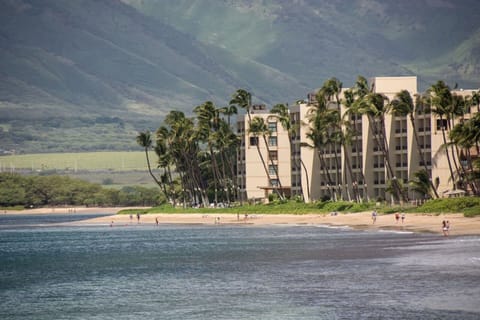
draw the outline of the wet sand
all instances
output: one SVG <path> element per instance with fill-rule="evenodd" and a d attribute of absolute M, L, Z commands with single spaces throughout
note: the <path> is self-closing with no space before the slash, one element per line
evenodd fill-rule
<path fill-rule="evenodd" d="M 70 222 L 69 225 L 101 225 L 124 226 L 141 224 L 142 225 L 155 225 L 157 217 L 159 224 L 169 224 L 244 225 L 254 226 L 259 225 L 314 225 L 347 226 L 358 229 L 391 230 L 442 234 L 442 221 L 447 219 L 450 223 L 450 236 L 471 235 L 480 235 L 480 217 L 466 218 L 461 214 L 448 214 L 432 215 L 408 213 L 403 224 L 401 219 L 397 222 L 393 214 L 385 215 L 378 215 L 375 224 L 371 218 L 371 212 L 339 214 L 335 216 L 330 214 L 305 214 L 301 215 L 287 214 L 254 214 L 247 217 L 243 215 L 219 213 L 199 214 L 192 213 L 180 214 L 142 214 L 139 222 L 134 214 L 131 220 L 129 215 L 117 215 L 116 213 L 124 208 L 72 208 L 38 209 L 18 211 L 10 211 L 6 213 L 25 214 L 39 214 L 44 213 L 49 214 L 56 213 L 60 214 L 71 213 L 102 213 L 111 215 L 84 220 L 80 222 Z"/>

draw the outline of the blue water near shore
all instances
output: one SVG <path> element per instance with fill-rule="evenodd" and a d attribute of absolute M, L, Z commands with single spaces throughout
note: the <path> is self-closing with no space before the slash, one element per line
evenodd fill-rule
<path fill-rule="evenodd" d="M 40 222 L 43 227 L 32 228 L 32 217 L 27 227 L 22 218 L 4 217 L 0 221 L 0 319 L 315 319 L 480 319 L 480 237 L 441 238 L 437 235 L 365 231 L 317 226 L 184 226 L 178 225 L 109 227 L 105 226 L 53 226 Z"/>

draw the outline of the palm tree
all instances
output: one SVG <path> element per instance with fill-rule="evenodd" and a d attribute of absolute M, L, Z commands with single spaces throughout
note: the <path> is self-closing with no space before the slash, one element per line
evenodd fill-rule
<path fill-rule="evenodd" d="M 480 113 L 480 90 L 476 91 L 474 91 L 472 92 L 472 96 L 471 98 L 472 104 L 476 105 L 477 109 L 477 113 Z"/>
<path fill-rule="evenodd" d="M 232 98 L 229 103 L 229 105 L 235 107 L 233 108 L 239 109 L 237 108 L 243 109 L 246 111 L 248 118 L 248 125 L 250 128 L 251 118 L 250 110 L 252 106 L 252 97 L 251 93 L 244 89 L 238 89 L 232 96 Z M 240 198 L 243 199 L 243 195 L 241 193 Z"/>
<path fill-rule="evenodd" d="M 436 193 L 434 185 L 432 183 L 429 172 L 426 169 L 422 169 L 414 173 L 414 179 L 412 179 L 409 183 L 413 190 L 423 196 L 426 196 L 430 198 L 433 198 L 434 191 L 436 195 Z"/>
<path fill-rule="evenodd" d="M 330 174 L 329 167 L 325 156 L 326 152 L 324 151 L 331 147 L 332 142 L 331 137 L 331 125 L 337 118 L 337 110 L 327 108 L 325 99 L 319 98 L 321 99 L 317 99 L 317 104 L 308 112 L 309 132 L 307 132 L 306 136 L 311 142 L 311 144 L 303 143 L 302 146 L 314 149 L 319 159 L 320 167 L 326 177 L 328 190 L 330 194 L 330 198 L 336 200 L 340 196 L 337 192 L 338 181 L 334 182 Z"/>
<path fill-rule="evenodd" d="M 199 144 L 200 133 L 195 127 L 193 120 L 185 117 L 184 113 L 179 111 L 171 111 L 165 118 L 165 122 L 170 128 L 170 147 L 172 151 L 172 157 L 175 162 L 175 166 L 180 176 L 183 186 L 183 190 L 189 194 L 191 200 L 200 197 L 202 203 L 208 207 L 209 201 L 207 194 L 207 187 L 200 165 L 202 153 Z M 186 205 L 186 199 L 184 193 L 184 205 Z"/>
<path fill-rule="evenodd" d="M 327 109 L 331 109 L 329 105 L 334 104 L 336 112 L 335 113 L 330 124 L 331 128 L 329 135 L 331 147 L 333 151 L 335 161 L 336 177 L 336 186 L 338 189 L 339 196 L 341 197 L 341 185 L 348 186 L 342 179 L 340 170 L 341 166 L 340 160 L 341 156 L 338 151 L 338 145 L 342 143 L 343 138 L 340 118 L 341 112 L 339 97 L 340 92 L 343 84 L 336 78 L 331 78 L 326 80 L 315 96 L 317 100 L 323 100 Z M 348 187 L 347 192 L 348 194 Z"/>
<path fill-rule="evenodd" d="M 220 171 L 222 179 L 222 183 L 226 192 L 227 202 L 230 203 L 230 194 L 233 190 L 235 197 L 239 195 L 236 194 L 237 184 L 235 172 L 235 160 L 237 149 L 239 145 L 239 138 L 232 130 L 228 123 L 222 119 L 220 120 L 218 130 L 212 133 L 210 139 L 215 148 L 218 152 L 219 161 L 221 165 L 221 169 Z M 241 197 L 239 202 L 242 202 Z"/>
<path fill-rule="evenodd" d="M 145 152 L 147 163 L 149 173 L 157 185 L 161 188 L 162 188 L 162 184 L 153 173 L 151 167 L 149 156 L 149 149 L 151 149 L 153 145 L 153 143 L 150 131 L 147 130 L 147 131 L 139 133 L 136 138 L 137 143 L 142 147 L 143 147 Z"/>
<path fill-rule="evenodd" d="M 449 87 L 442 81 L 438 81 L 427 90 L 427 95 L 430 100 L 430 105 L 431 111 L 439 117 L 442 134 L 443 141 L 445 146 L 447 146 L 447 142 L 446 131 L 447 127 L 443 122 L 448 122 L 449 116 L 449 106 L 451 105 L 452 97 Z M 453 170 L 452 163 L 449 150 L 445 147 L 445 151 L 450 172 L 450 176 L 453 186 L 454 191 L 456 188 L 455 176 Z"/>
<path fill-rule="evenodd" d="M 364 98 L 370 91 L 366 78 L 358 76 L 354 86 L 344 92 L 344 98 L 343 103 L 346 109 L 344 117 L 356 119 L 362 116 L 356 108 L 355 102 Z M 358 201 L 360 201 L 359 192 L 359 188 L 358 181 L 363 181 L 363 185 L 364 197 L 366 201 L 369 201 L 368 190 L 368 186 L 366 183 L 364 169 L 365 171 L 365 166 L 363 166 L 363 161 L 360 161 L 361 164 L 360 177 L 355 176 L 352 181 L 353 188 L 356 192 L 356 196 L 358 197 Z M 347 126 L 348 131 L 346 132 L 350 135 L 355 136 L 355 149 L 357 161 L 362 158 L 360 156 L 361 145 L 359 137 L 361 134 L 362 128 L 354 130 Z"/>
<path fill-rule="evenodd" d="M 448 130 L 451 132 L 455 125 L 455 120 L 459 117 L 461 122 L 465 120 L 464 116 L 472 103 L 469 96 L 464 97 L 463 95 L 452 94 L 452 104 L 450 108 L 450 118 Z M 457 144 L 451 143 L 451 151 L 453 156 L 453 160 L 456 170 L 457 174 L 460 178 L 460 182 L 462 185 L 465 183 L 469 184 L 465 167 L 460 163 L 459 164 L 461 157 L 459 147 Z"/>
<path fill-rule="evenodd" d="M 170 202 L 176 205 L 176 196 L 174 190 L 170 187 L 173 181 L 170 167 L 173 163 L 170 151 L 168 147 L 168 137 L 169 133 L 167 128 L 165 126 L 161 126 L 156 133 L 156 143 L 154 149 L 156 154 L 158 158 L 158 166 L 163 169 L 163 173 L 160 177 L 160 181 L 162 182 L 163 190 L 166 197 Z"/>
<path fill-rule="evenodd" d="M 237 114 L 238 112 L 238 110 L 236 106 L 232 104 L 232 105 L 227 106 L 220 109 L 219 108 L 219 112 L 225 114 L 227 117 L 227 122 L 229 126 L 231 125 L 230 120 L 231 116 Z"/>
<path fill-rule="evenodd" d="M 215 205 L 218 203 L 218 186 L 222 183 L 218 165 L 216 153 L 214 149 L 214 141 L 212 138 L 213 134 L 218 131 L 219 127 L 220 118 L 219 117 L 219 111 L 211 101 L 208 101 L 203 104 L 196 107 L 193 111 L 197 114 L 198 122 L 198 137 L 202 140 L 200 141 L 206 142 L 208 147 L 211 161 L 211 167 L 213 176 Z M 222 184 L 222 190 L 224 187 Z"/>
<path fill-rule="evenodd" d="M 464 171 L 463 173 L 467 184 L 471 186 L 471 190 L 472 190 L 474 194 L 478 194 L 478 190 L 477 185 L 475 179 L 475 171 L 473 167 L 473 160 L 471 154 L 471 150 L 476 144 L 478 147 L 478 143 L 480 138 L 480 114 L 477 113 L 474 117 L 464 122 L 459 123 L 453 127 L 449 134 L 450 139 L 457 148 L 461 148 L 461 154 L 460 158 L 464 158 L 468 166 L 469 172 Z"/>
<path fill-rule="evenodd" d="M 251 120 L 251 116 L 250 111 L 252 104 L 252 94 L 244 89 L 238 89 L 233 95 L 231 100 L 230 103 L 230 107 L 234 107 L 234 108 L 238 107 L 246 110 L 249 119 L 249 123 Z"/>
<path fill-rule="evenodd" d="M 259 144 L 258 137 L 262 136 L 267 150 L 267 154 L 270 154 L 270 151 L 267 139 L 267 137 L 271 134 L 266 123 L 263 118 L 259 117 L 254 117 L 250 123 L 250 128 L 249 126 L 248 132 L 257 138 L 256 147 L 260 158 L 264 168 L 270 184 L 282 200 L 284 199 L 283 193 L 283 189 L 278 172 L 277 166 L 274 164 L 273 159 L 270 159 L 270 163 L 275 173 L 276 179 L 278 185 L 277 187 L 271 178 L 269 171 L 261 151 Z"/>
<path fill-rule="evenodd" d="M 402 90 L 396 94 L 394 100 L 392 100 L 390 104 L 394 115 L 401 116 L 405 117 L 408 116 L 413 129 L 413 132 L 416 143 L 417 150 L 425 171 L 429 174 L 429 180 L 436 199 L 439 196 L 433 184 L 431 173 L 427 166 L 427 162 L 421 145 L 419 139 L 416 126 L 416 122 L 414 116 L 415 112 L 416 112 L 412 97 L 408 90 Z"/>
<path fill-rule="evenodd" d="M 278 120 L 283 128 L 287 133 L 289 141 L 290 150 L 293 150 L 293 138 L 295 135 L 297 129 L 292 123 L 290 116 L 290 112 L 287 105 L 283 104 L 277 104 L 271 109 L 271 113 L 274 114 L 274 118 Z M 300 171 L 301 170 L 300 166 L 302 166 L 304 170 L 306 179 L 307 189 L 307 198 L 310 199 L 310 190 L 308 173 L 305 165 L 300 157 L 297 158 L 294 154 L 293 156 L 293 161 L 296 169 Z M 303 194 L 303 189 L 301 186 L 302 197 L 305 202 L 305 198 Z"/>
<path fill-rule="evenodd" d="M 370 127 L 373 131 L 374 140 L 377 146 L 382 153 L 386 167 L 388 176 L 392 181 L 392 190 L 394 191 L 393 195 L 399 200 L 406 201 L 408 200 L 400 184 L 393 171 L 390 161 L 389 149 L 386 137 L 385 121 L 384 117 L 388 111 L 387 97 L 382 94 L 371 92 L 360 99 L 354 102 L 354 107 L 356 111 L 367 116 Z"/>
<path fill-rule="evenodd" d="M 334 102 L 337 110 L 338 119 L 331 125 L 336 127 L 336 132 L 334 136 L 337 139 L 334 147 L 336 153 L 336 145 L 339 144 L 343 150 L 343 156 L 345 164 L 344 168 L 342 185 L 344 185 L 347 195 L 350 200 L 350 190 L 348 187 L 347 171 L 350 178 L 354 195 L 355 201 L 359 201 L 358 196 L 358 186 L 354 183 L 356 180 L 353 173 L 350 156 L 348 149 L 350 141 L 351 125 L 350 121 L 343 121 L 341 114 L 341 105 L 340 96 L 343 84 L 337 78 L 333 77 L 324 82 L 324 83 L 318 94 L 319 95 L 328 102 Z M 337 167 L 340 167 L 339 158 L 335 152 L 337 163 Z"/>

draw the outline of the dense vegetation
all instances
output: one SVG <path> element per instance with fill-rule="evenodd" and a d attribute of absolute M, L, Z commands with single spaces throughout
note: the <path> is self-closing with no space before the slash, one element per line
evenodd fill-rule
<path fill-rule="evenodd" d="M 436 213 L 434 214 L 444 213 L 459 212 L 464 213 L 464 215 L 468 217 L 472 217 L 480 214 L 480 197 L 462 197 L 458 198 L 434 199 L 425 203 L 421 206 L 417 208 L 410 210 L 414 212 L 429 213 Z"/>
<path fill-rule="evenodd" d="M 276 201 L 266 204 L 248 205 L 226 208 L 176 208 L 167 204 L 149 209 L 144 210 L 143 213 L 165 213 L 169 214 L 182 213 L 213 213 L 217 212 L 235 214 L 306 214 L 331 214 L 332 212 L 347 213 L 363 212 L 375 209 L 378 213 L 391 214 L 395 212 L 420 213 L 462 213 L 467 217 L 471 217 L 480 215 L 480 198 L 472 197 L 437 199 L 428 201 L 420 207 L 397 207 L 393 208 L 387 205 L 372 202 L 356 203 L 341 201 L 322 201 L 314 203 L 304 203 L 297 201 Z M 120 214 L 127 214 L 133 212 L 132 210 L 122 210 Z"/>
<path fill-rule="evenodd" d="M 473 108 L 480 108 L 480 92 L 473 92 L 472 96 L 458 95 L 442 81 L 438 81 L 430 86 L 427 91 L 414 97 L 406 90 L 400 90 L 391 101 L 383 93 L 376 93 L 364 77 L 359 76 L 353 88 L 342 91 L 342 84 L 337 78 L 328 78 L 317 92 L 315 101 L 310 102 L 312 107 L 308 115 L 307 143 L 303 147 L 313 148 L 320 161 L 320 170 L 326 175 L 329 195 L 325 200 L 364 202 L 368 201 L 363 169 L 355 173 L 348 151 L 341 157 L 341 148 L 348 149 L 352 144 L 352 136 L 359 134 L 348 119 L 341 116 L 340 104 L 346 107 L 346 118 L 366 117 L 373 134 L 375 146 L 382 155 L 382 161 L 385 166 L 387 190 L 400 203 L 408 202 L 408 188 L 426 198 L 439 198 L 438 187 L 427 163 L 432 160 L 426 158 L 417 136 L 416 117 L 421 114 L 433 113 L 446 124 L 440 127 L 444 142 L 443 151 L 446 155 L 449 167 L 451 188 L 469 190 L 474 195 L 480 195 L 480 174 L 478 162 L 471 152 L 474 148 L 477 155 L 480 148 L 480 112 L 468 119 L 464 117 Z M 182 203 L 184 207 L 201 204 L 207 208 L 211 203 L 238 202 L 242 204 L 250 200 L 237 183 L 237 156 L 241 141 L 230 125 L 230 117 L 242 108 L 247 113 L 248 134 L 263 141 L 269 155 L 267 139 L 272 133 L 264 118 L 256 116 L 250 112 L 253 107 L 252 93 L 240 88 L 233 94 L 228 107 L 218 107 L 210 100 L 194 108 L 195 117 L 188 117 L 181 111 L 171 111 L 154 135 L 149 131 L 140 132 L 137 138 L 138 144 L 144 148 L 150 174 L 171 204 Z M 414 152 L 418 152 L 422 167 L 409 182 L 396 177 L 386 136 L 385 119 L 386 114 L 406 117 L 411 123 L 417 144 Z M 268 182 L 280 200 L 284 200 L 281 181 L 274 163 L 263 157 L 257 140 L 256 146 Z M 298 124 L 293 123 L 286 105 L 277 103 L 271 110 L 272 116 L 287 132 L 291 144 L 295 137 Z M 159 177 L 152 172 L 148 151 L 153 149 L 157 156 L 156 165 L 163 171 Z M 326 153 L 333 153 L 336 161 L 336 172 L 326 169 Z M 346 174 L 340 174 L 340 160 L 345 162 Z M 302 168 L 302 160 L 297 160 L 291 165 Z M 300 199 L 311 198 L 302 193 Z M 352 185 L 352 190 L 348 189 L 349 180 Z M 344 99 L 340 98 L 343 91 Z"/>
<path fill-rule="evenodd" d="M 27 208 L 49 206 L 151 206 L 160 205 L 162 199 L 157 188 L 133 187 L 125 187 L 119 190 L 108 188 L 103 188 L 99 185 L 68 177 L 55 175 L 47 176 L 23 176 L 18 174 L 4 173 L 0 173 L 0 207 L 23 207 Z"/>

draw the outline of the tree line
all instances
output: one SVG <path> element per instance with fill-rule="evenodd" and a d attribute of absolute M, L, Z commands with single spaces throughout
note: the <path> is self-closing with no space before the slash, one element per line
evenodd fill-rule
<path fill-rule="evenodd" d="M 444 81 L 438 81 L 430 86 L 427 91 L 413 96 L 406 90 L 399 91 L 391 101 L 383 93 L 377 93 L 364 77 L 359 76 L 353 87 L 342 91 L 342 83 L 335 77 L 326 80 L 318 91 L 306 124 L 308 141 L 302 147 L 314 148 L 319 159 L 320 169 L 326 177 L 331 200 L 367 201 L 365 196 L 368 192 L 363 168 L 358 173 L 354 173 L 348 149 L 359 141 L 352 138 L 358 133 L 350 120 L 365 116 L 372 131 L 376 150 L 381 152 L 386 171 L 387 189 L 397 201 L 408 201 L 408 186 L 415 191 L 430 198 L 438 198 L 438 186 L 427 165 L 432 159 L 426 159 L 423 145 L 419 141 L 416 118 L 420 114 L 433 114 L 440 118 L 442 135 L 444 144 L 440 152 L 445 153 L 450 171 L 450 183 L 452 189 L 461 188 L 471 190 L 473 194 L 479 195 L 478 181 L 480 173 L 472 155 L 472 149 L 479 153 L 480 127 L 480 91 L 468 96 L 457 95 Z M 194 116 L 190 117 L 179 111 L 171 111 L 156 132 L 145 131 L 138 134 L 136 142 L 144 148 L 150 174 L 168 200 L 174 204 L 204 204 L 235 201 L 241 203 L 247 200 L 237 184 L 236 177 L 237 166 L 236 161 L 241 139 L 234 131 L 230 118 L 242 108 L 246 113 L 249 126 L 248 133 L 255 138 L 263 138 L 268 149 L 267 137 L 272 133 L 264 119 L 251 114 L 252 93 L 240 88 L 232 96 L 228 107 L 218 107 L 212 101 L 207 101 L 193 109 Z M 416 149 L 422 168 L 415 173 L 411 182 L 396 178 L 386 133 L 385 118 L 387 114 L 406 117 L 413 128 Z M 271 117 L 276 119 L 287 132 L 291 146 L 300 125 L 291 121 L 287 104 L 277 104 L 270 109 Z M 268 159 L 264 159 L 257 142 L 257 149 L 267 178 L 280 199 L 284 198 L 281 181 L 275 165 L 270 166 L 275 172 L 269 171 Z M 327 169 L 326 156 L 333 153 L 337 164 L 335 174 Z M 154 164 L 161 172 L 158 176 L 154 174 L 148 152 L 153 148 L 158 158 Z M 292 165 L 299 169 L 304 167 L 301 159 L 294 159 Z M 478 110 L 470 119 L 464 117 L 474 106 Z M 339 172 L 340 161 L 344 161 L 344 172 Z M 345 107 L 346 113 L 342 115 L 340 105 Z M 348 187 L 348 180 L 352 187 L 352 195 Z M 360 192 L 360 187 L 364 188 L 363 198 Z M 348 199 L 341 198 L 348 193 Z M 306 192 L 310 193 L 307 182 Z M 340 149 L 344 150 L 342 159 Z M 358 153 L 361 148 L 354 148 Z"/>
<path fill-rule="evenodd" d="M 47 176 L 26 176 L 14 173 L 5 173 L 0 173 L 0 207 L 7 207 L 22 206 L 27 208 L 32 207 L 55 206 L 152 206 L 160 204 L 164 199 L 158 191 L 158 188 L 147 188 L 138 186 L 130 187 L 125 187 L 119 190 L 111 188 L 104 188 L 100 185 L 73 178 L 66 176 L 55 175 Z"/>

